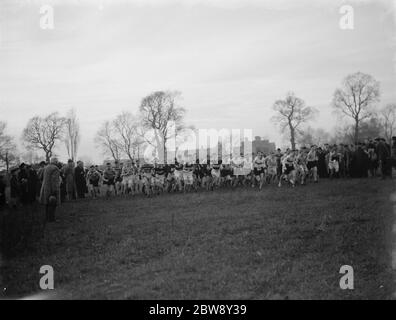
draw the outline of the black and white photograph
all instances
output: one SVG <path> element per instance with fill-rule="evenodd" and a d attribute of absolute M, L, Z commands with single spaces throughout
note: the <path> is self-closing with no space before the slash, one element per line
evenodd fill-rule
<path fill-rule="evenodd" d="M 0 300 L 124 300 L 143 301 L 140 319 L 227 316 L 237 319 L 252 314 L 252 303 L 274 300 L 396 300 L 396 0 L 11 0 L 0 0 Z"/>

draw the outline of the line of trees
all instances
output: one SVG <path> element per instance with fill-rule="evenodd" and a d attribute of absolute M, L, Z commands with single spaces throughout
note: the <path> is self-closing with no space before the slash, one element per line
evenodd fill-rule
<path fill-rule="evenodd" d="M 27 149 L 36 149 L 43 150 L 45 154 L 46 161 L 49 161 L 53 154 L 53 150 L 56 142 L 62 138 L 62 133 L 65 123 L 65 118 L 61 117 L 56 113 L 52 113 L 45 117 L 36 116 L 30 119 L 27 125 L 23 131 L 23 135 L 22 137 Z"/>
<path fill-rule="evenodd" d="M 306 106 L 305 101 L 291 92 L 287 94 L 285 98 L 278 100 L 274 103 L 273 108 L 276 114 L 272 119 L 279 127 L 282 133 L 289 137 L 291 146 L 294 150 L 297 142 L 301 145 L 316 144 L 320 144 L 325 142 L 334 143 L 358 143 L 360 139 L 371 138 L 382 135 L 390 145 L 392 136 L 396 134 L 396 104 L 391 104 L 387 105 L 377 112 L 376 108 L 377 104 L 380 100 L 380 83 L 376 80 L 371 75 L 360 72 L 356 72 L 347 76 L 342 82 L 341 86 L 335 90 L 331 104 L 335 113 L 339 116 L 351 119 L 352 124 L 348 124 L 341 127 L 336 127 L 333 133 L 331 134 L 322 129 L 314 129 L 310 126 L 303 128 L 303 126 L 315 118 L 318 110 L 312 107 Z"/>
<path fill-rule="evenodd" d="M 275 114 L 272 119 L 279 127 L 281 132 L 289 137 L 291 148 L 295 149 L 297 144 L 303 145 L 328 143 L 355 142 L 368 137 L 383 136 L 390 142 L 392 137 L 396 134 L 396 104 L 389 104 L 380 110 L 376 110 L 377 104 L 380 100 L 380 83 L 370 75 L 359 72 L 346 76 L 340 87 L 335 90 L 331 104 L 336 114 L 350 120 L 350 123 L 343 126 L 337 126 L 331 134 L 320 128 L 316 130 L 307 124 L 314 119 L 318 112 L 317 108 L 306 105 L 305 101 L 292 92 L 287 93 L 284 99 L 280 99 L 274 102 L 273 107 Z M 137 114 L 126 111 L 120 113 L 113 120 L 108 120 L 101 124 L 94 139 L 97 146 L 101 148 L 103 154 L 116 160 L 126 157 L 131 160 L 139 158 L 147 147 L 153 146 L 162 163 L 161 157 L 167 158 L 167 141 L 174 138 L 178 140 L 183 139 L 186 129 L 194 129 L 185 125 L 184 120 L 186 110 L 180 104 L 181 93 L 177 91 L 156 91 L 142 98 Z M 79 122 L 75 110 L 70 110 L 64 117 L 55 112 L 43 117 L 35 116 L 29 120 L 23 131 L 22 140 L 30 155 L 36 150 L 43 152 L 47 162 L 54 154 L 54 148 L 62 141 L 71 160 L 77 159 L 80 136 Z M 18 161 L 16 144 L 13 138 L 7 134 L 6 123 L 0 121 L 0 166 L 8 165 Z"/>
<path fill-rule="evenodd" d="M 359 140 L 359 131 L 361 123 L 365 120 L 373 116 L 374 110 L 373 110 L 375 103 L 379 101 L 380 93 L 380 84 L 370 75 L 359 72 L 346 76 L 343 81 L 342 86 L 335 91 L 333 98 L 333 106 L 337 112 L 345 115 L 353 119 L 354 123 L 354 141 L 356 144 Z"/>
<path fill-rule="evenodd" d="M 306 106 L 305 101 L 302 99 L 297 97 L 293 92 L 289 92 L 284 99 L 277 100 L 274 104 L 273 107 L 277 114 L 272 118 L 273 121 L 279 124 L 281 132 L 289 131 L 291 148 L 294 149 L 296 148 L 296 136 L 302 133 L 301 129 L 300 129 L 302 125 L 312 119 L 315 115 L 317 111 L 316 109 L 312 107 Z"/>
<path fill-rule="evenodd" d="M 149 145 L 162 149 L 157 151 L 158 160 L 162 162 L 167 156 L 167 150 L 166 148 L 168 140 L 182 133 L 186 127 L 184 123 L 185 109 L 179 105 L 181 93 L 177 91 L 156 91 L 143 98 L 139 107 L 139 111 L 136 115 L 129 112 L 125 111 L 118 115 L 112 120 L 103 123 L 96 134 L 95 140 L 97 145 L 102 149 L 104 155 L 112 157 L 115 161 L 119 161 L 124 156 L 131 160 L 140 158 L 142 151 Z"/>
<path fill-rule="evenodd" d="M 74 110 L 70 110 L 66 116 L 61 116 L 57 113 L 52 113 L 46 116 L 33 116 L 28 122 L 22 133 L 22 140 L 31 157 L 33 157 L 33 152 L 37 150 L 43 152 L 47 162 L 53 156 L 55 146 L 62 140 L 65 144 L 68 155 L 72 159 L 76 159 L 80 137 L 79 126 L 76 114 Z M 16 145 L 12 137 L 6 134 L 6 123 L 0 121 L 0 162 L 6 163 L 7 170 L 10 163 L 16 162 L 18 158 Z"/>

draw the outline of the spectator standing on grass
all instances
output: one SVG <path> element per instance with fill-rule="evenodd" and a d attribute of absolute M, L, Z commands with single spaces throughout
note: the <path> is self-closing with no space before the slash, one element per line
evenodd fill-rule
<path fill-rule="evenodd" d="M 345 173 L 345 177 L 350 177 L 350 167 L 351 157 L 351 153 L 349 145 L 345 144 L 344 145 L 344 157 Z"/>
<path fill-rule="evenodd" d="M 383 144 L 384 142 L 388 151 L 388 156 L 386 160 L 386 166 L 385 171 L 386 169 L 386 175 L 390 177 L 392 177 L 392 157 L 391 159 L 392 153 L 392 145 L 387 143 L 386 139 L 382 138 Z"/>
<path fill-rule="evenodd" d="M 58 168 L 60 171 L 60 187 L 61 203 L 64 203 L 66 200 L 67 193 L 66 184 L 66 180 L 64 172 L 66 165 L 62 165 L 61 163 L 58 163 Z"/>
<path fill-rule="evenodd" d="M 50 163 L 45 168 L 43 174 L 43 181 L 41 190 L 40 195 L 40 203 L 45 204 L 46 220 L 48 222 L 55 222 L 55 214 L 56 206 L 60 204 L 60 171 L 57 165 L 58 161 L 56 158 L 52 158 Z"/>
<path fill-rule="evenodd" d="M 6 193 L 6 186 L 5 177 L 2 175 L 0 175 L 0 209 L 4 207 L 6 204 L 6 196 L 5 191 Z"/>
<path fill-rule="evenodd" d="M 385 139 L 379 138 L 376 139 L 377 143 L 376 152 L 377 154 L 381 172 L 381 175 L 382 179 L 386 179 L 385 178 L 388 174 L 388 164 L 390 156 L 390 150 L 388 146 L 385 142 Z"/>
<path fill-rule="evenodd" d="M 354 152 L 353 157 L 352 169 L 353 171 L 353 177 L 358 178 L 362 178 L 364 175 L 364 166 L 363 166 L 365 151 L 364 153 L 361 143 L 358 143 Z"/>
<path fill-rule="evenodd" d="M 394 136 L 393 138 L 392 136 L 392 140 L 391 155 L 391 178 L 392 176 L 392 168 L 396 168 L 396 136 Z"/>
<path fill-rule="evenodd" d="M 29 201 L 30 203 L 28 185 L 29 187 L 28 181 L 29 177 L 27 172 L 25 163 L 22 163 L 19 167 L 18 176 L 19 192 L 20 202 L 25 205 L 29 203 Z"/>
<path fill-rule="evenodd" d="M 378 163 L 377 154 L 375 148 L 376 150 L 376 148 L 375 144 L 371 141 L 367 144 L 367 149 L 369 160 L 369 167 L 370 177 L 375 177 L 377 173 Z"/>
<path fill-rule="evenodd" d="M 37 172 L 36 171 L 31 165 L 27 165 L 26 170 L 27 170 L 28 180 L 28 193 L 29 201 L 30 203 L 34 203 L 36 201 L 36 197 L 38 192 L 37 190 L 38 182 Z"/>
<path fill-rule="evenodd" d="M 13 208 L 17 208 L 18 204 L 19 204 L 20 192 L 20 188 L 18 180 L 18 176 L 19 168 L 17 167 L 12 169 L 11 168 L 10 187 L 10 206 Z"/>
<path fill-rule="evenodd" d="M 67 198 L 69 201 L 75 199 L 76 197 L 75 178 L 75 166 L 73 160 L 69 159 L 67 164 L 64 169 L 64 174 L 66 189 Z"/>
<path fill-rule="evenodd" d="M 328 175 L 326 163 L 326 154 L 324 150 L 320 147 L 319 147 L 317 151 L 318 162 L 317 163 L 318 176 L 321 178 L 325 178 L 329 176 Z"/>
<path fill-rule="evenodd" d="M 78 161 L 77 163 L 77 167 L 76 167 L 74 172 L 75 178 L 75 182 L 77 193 L 78 198 L 85 198 L 86 189 L 87 189 L 86 183 L 86 179 L 85 174 L 84 165 L 82 161 Z"/>

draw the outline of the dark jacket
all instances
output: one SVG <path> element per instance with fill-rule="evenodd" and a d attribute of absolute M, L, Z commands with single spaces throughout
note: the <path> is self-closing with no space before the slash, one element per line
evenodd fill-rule
<path fill-rule="evenodd" d="M 56 197 L 57 199 L 57 203 L 60 204 L 60 174 L 59 170 L 57 166 L 53 164 L 50 164 L 45 167 L 43 174 L 43 181 L 40 194 L 40 201 L 43 205 L 48 203 L 48 198 L 52 195 Z"/>
<path fill-rule="evenodd" d="M 6 187 L 5 181 L 3 177 L 1 175 L 0 178 L 0 207 L 4 206 L 6 203 L 5 191 Z"/>
<path fill-rule="evenodd" d="M 377 156 L 378 154 L 378 159 L 383 161 L 390 157 L 390 151 L 388 147 L 385 143 L 381 141 L 381 142 L 378 143 L 376 150 Z"/>

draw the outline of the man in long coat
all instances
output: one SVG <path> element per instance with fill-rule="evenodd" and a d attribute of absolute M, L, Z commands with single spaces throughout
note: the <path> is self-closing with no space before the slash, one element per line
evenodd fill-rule
<path fill-rule="evenodd" d="M 64 169 L 64 174 L 66 186 L 66 191 L 68 200 L 72 200 L 76 198 L 75 178 L 75 166 L 73 160 L 69 159 L 67 165 Z"/>
<path fill-rule="evenodd" d="M 75 179 L 76 189 L 78 198 L 84 198 L 87 189 L 86 182 L 86 178 L 85 174 L 84 165 L 82 161 L 78 161 L 77 163 L 77 167 L 75 169 L 75 176 L 74 174 Z"/>
<path fill-rule="evenodd" d="M 377 138 L 376 141 L 378 141 L 377 145 L 376 152 L 378 156 L 378 159 L 380 163 L 381 171 L 381 175 L 384 180 L 389 173 L 389 165 L 390 153 L 390 149 L 383 138 Z"/>
<path fill-rule="evenodd" d="M 20 202 L 24 205 L 29 204 L 30 202 L 28 184 L 29 179 L 27 169 L 25 163 L 23 163 L 19 166 L 19 170 L 17 178 L 18 180 L 20 195 Z"/>
<path fill-rule="evenodd" d="M 43 180 L 40 195 L 40 202 L 46 206 L 46 219 L 49 223 L 55 221 L 55 210 L 56 206 L 60 204 L 60 172 L 56 162 L 58 162 L 56 158 L 52 158 L 50 163 L 45 168 L 43 174 Z M 52 197 L 55 197 L 56 201 L 50 201 L 55 199 Z"/>
<path fill-rule="evenodd" d="M 355 154 L 355 160 L 356 160 L 354 164 L 356 171 L 356 177 L 360 178 L 364 178 L 368 177 L 369 162 L 369 158 L 368 155 L 364 149 L 364 144 L 362 143 L 358 143 L 357 148 Z"/>
<path fill-rule="evenodd" d="M 37 195 L 37 187 L 39 183 L 36 170 L 30 165 L 27 166 L 28 178 L 28 185 L 29 201 L 30 203 L 34 203 L 36 201 Z"/>

